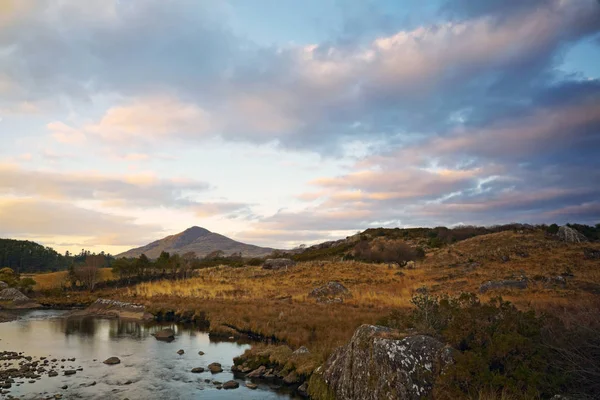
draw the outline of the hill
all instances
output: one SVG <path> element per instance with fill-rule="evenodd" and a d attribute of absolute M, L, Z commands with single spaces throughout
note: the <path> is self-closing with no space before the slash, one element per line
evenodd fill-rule
<path fill-rule="evenodd" d="M 200 227 L 194 226 L 178 234 L 172 235 L 156 241 L 144 246 L 127 251 L 116 256 L 118 258 L 133 258 L 138 257 L 143 254 L 152 259 L 158 258 L 161 252 L 165 251 L 174 254 L 184 254 L 189 252 L 193 252 L 199 257 L 203 257 L 216 251 L 221 251 L 226 255 L 238 253 L 245 257 L 260 257 L 270 254 L 274 249 L 261 247 L 242 243 Z"/>
<path fill-rule="evenodd" d="M 8 267 L 19 273 L 28 273 L 64 269 L 67 267 L 67 259 L 50 247 L 45 247 L 37 243 L 31 241 L 8 239 L 0 239 L 0 268 Z"/>

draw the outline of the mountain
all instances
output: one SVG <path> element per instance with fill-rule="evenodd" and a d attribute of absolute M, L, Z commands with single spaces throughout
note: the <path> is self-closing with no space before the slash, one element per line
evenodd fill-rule
<path fill-rule="evenodd" d="M 156 241 L 144 246 L 127 251 L 116 256 L 117 257 L 134 258 L 139 257 L 142 253 L 152 259 L 157 259 L 162 251 L 168 252 L 172 254 L 184 254 L 188 252 L 194 252 L 199 257 L 203 257 L 210 253 L 218 250 L 223 251 L 226 255 L 230 255 L 234 253 L 240 253 L 245 257 L 260 257 L 270 254 L 274 249 L 261 247 L 242 243 L 200 227 L 194 226 L 178 234 L 172 235 Z"/>

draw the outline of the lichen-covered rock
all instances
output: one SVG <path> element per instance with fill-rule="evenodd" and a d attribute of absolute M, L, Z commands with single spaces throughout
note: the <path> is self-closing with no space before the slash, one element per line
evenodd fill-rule
<path fill-rule="evenodd" d="M 588 242 L 588 239 L 582 234 L 576 230 L 570 227 L 566 226 L 561 226 L 559 229 L 557 234 L 560 239 L 561 240 L 568 243 L 581 243 Z"/>
<path fill-rule="evenodd" d="M 78 310 L 71 313 L 70 316 L 75 317 L 84 317 L 91 316 L 105 318 L 115 318 L 131 320 L 139 320 L 144 321 L 154 319 L 153 315 L 145 311 L 145 307 L 142 305 L 131 303 L 108 299 L 99 298 L 87 308 L 83 310 Z"/>
<path fill-rule="evenodd" d="M 393 338 L 399 336 L 399 332 L 381 326 L 363 325 L 357 329 L 348 345 L 338 348 L 330 357 L 318 373 L 329 389 L 334 393 L 337 400 L 414 400 L 426 397 L 430 394 L 436 377 L 443 372 L 445 367 L 453 362 L 452 349 L 432 337 L 420 335 L 411 336 L 400 339 Z M 311 379 L 309 393 L 313 384 Z"/>
<path fill-rule="evenodd" d="M 339 303 L 343 302 L 345 298 L 353 297 L 352 296 L 348 289 L 340 283 L 335 281 L 332 281 L 320 287 L 313 289 L 307 296 L 311 298 L 315 298 L 317 302 L 324 303 Z"/>
<path fill-rule="evenodd" d="M 287 258 L 279 258 L 275 259 L 266 259 L 262 267 L 264 269 L 272 270 L 285 269 L 287 270 L 287 268 L 292 267 L 296 265 L 295 261 L 292 260 Z"/>
<path fill-rule="evenodd" d="M 483 294 L 490 290 L 507 288 L 508 289 L 525 289 L 528 287 L 528 283 L 527 279 L 521 279 L 519 280 L 506 280 L 492 281 L 488 281 L 482 284 L 479 289 L 479 292 Z"/>
<path fill-rule="evenodd" d="M 6 282 L 2 281 L 0 281 L 0 290 L 8 288 L 9 286 Z"/>
<path fill-rule="evenodd" d="M 305 346 L 301 346 L 301 347 L 294 351 L 292 354 L 297 355 L 305 354 L 309 354 L 311 352 Z"/>
<path fill-rule="evenodd" d="M 28 301 L 31 299 L 25 295 L 15 288 L 7 288 L 0 291 L 0 301 Z"/>

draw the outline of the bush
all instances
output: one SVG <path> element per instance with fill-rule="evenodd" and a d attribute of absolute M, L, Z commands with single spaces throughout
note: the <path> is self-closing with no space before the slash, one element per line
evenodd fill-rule
<path fill-rule="evenodd" d="M 544 342 L 544 325 L 547 317 L 537 317 L 534 312 L 521 312 L 510 303 L 496 297 L 483 305 L 475 294 L 463 294 L 457 297 L 436 297 L 425 293 L 413 297 L 414 310 L 407 314 L 395 313 L 382 322 L 398 329 L 415 328 L 420 332 L 434 336 L 448 343 L 458 351 L 455 355 L 456 362 L 447 369 L 446 373 L 439 377 L 435 387 L 435 398 L 456 398 L 475 397 L 483 391 L 515 396 L 519 398 L 530 398 L 549 397 L 560 392 L 566 382 L 565 376 L 558 367 L 556 354 Z"/>
<path fill-rule="evenodd" d="M 354 246 L 354 256 L 356 260 L 368 262 L 392 262 L 403 263 L 409 261 L 413 261 L 419 258 L 416 249 L 410 246 L 403 241 L 397 240 L 376 239 L 371 242 L 365 241 L 361 241 Z"/>

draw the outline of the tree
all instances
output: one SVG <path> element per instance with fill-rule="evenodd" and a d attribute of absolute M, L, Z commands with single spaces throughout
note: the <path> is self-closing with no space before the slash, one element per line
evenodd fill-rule
<path fill-rule="evenodd" d="M 195 252 L 187 252 L 181 257 L 182 261 L 182 272 L 183 278 L 187 278 L 189 273 L 192 269 L 194 264 L 197 259 L 196 254 Z"/>
<path fill-rule="evenodd" d="M 74 268 L 74 273 L 77 278 L 88 290 L 93 291 L 95 286 L 98 281 L 99 273 L 99 269 L 105 265 L 105 257 L 101 255 L 87 255 L 84 264 L 80 266 Z"/>

